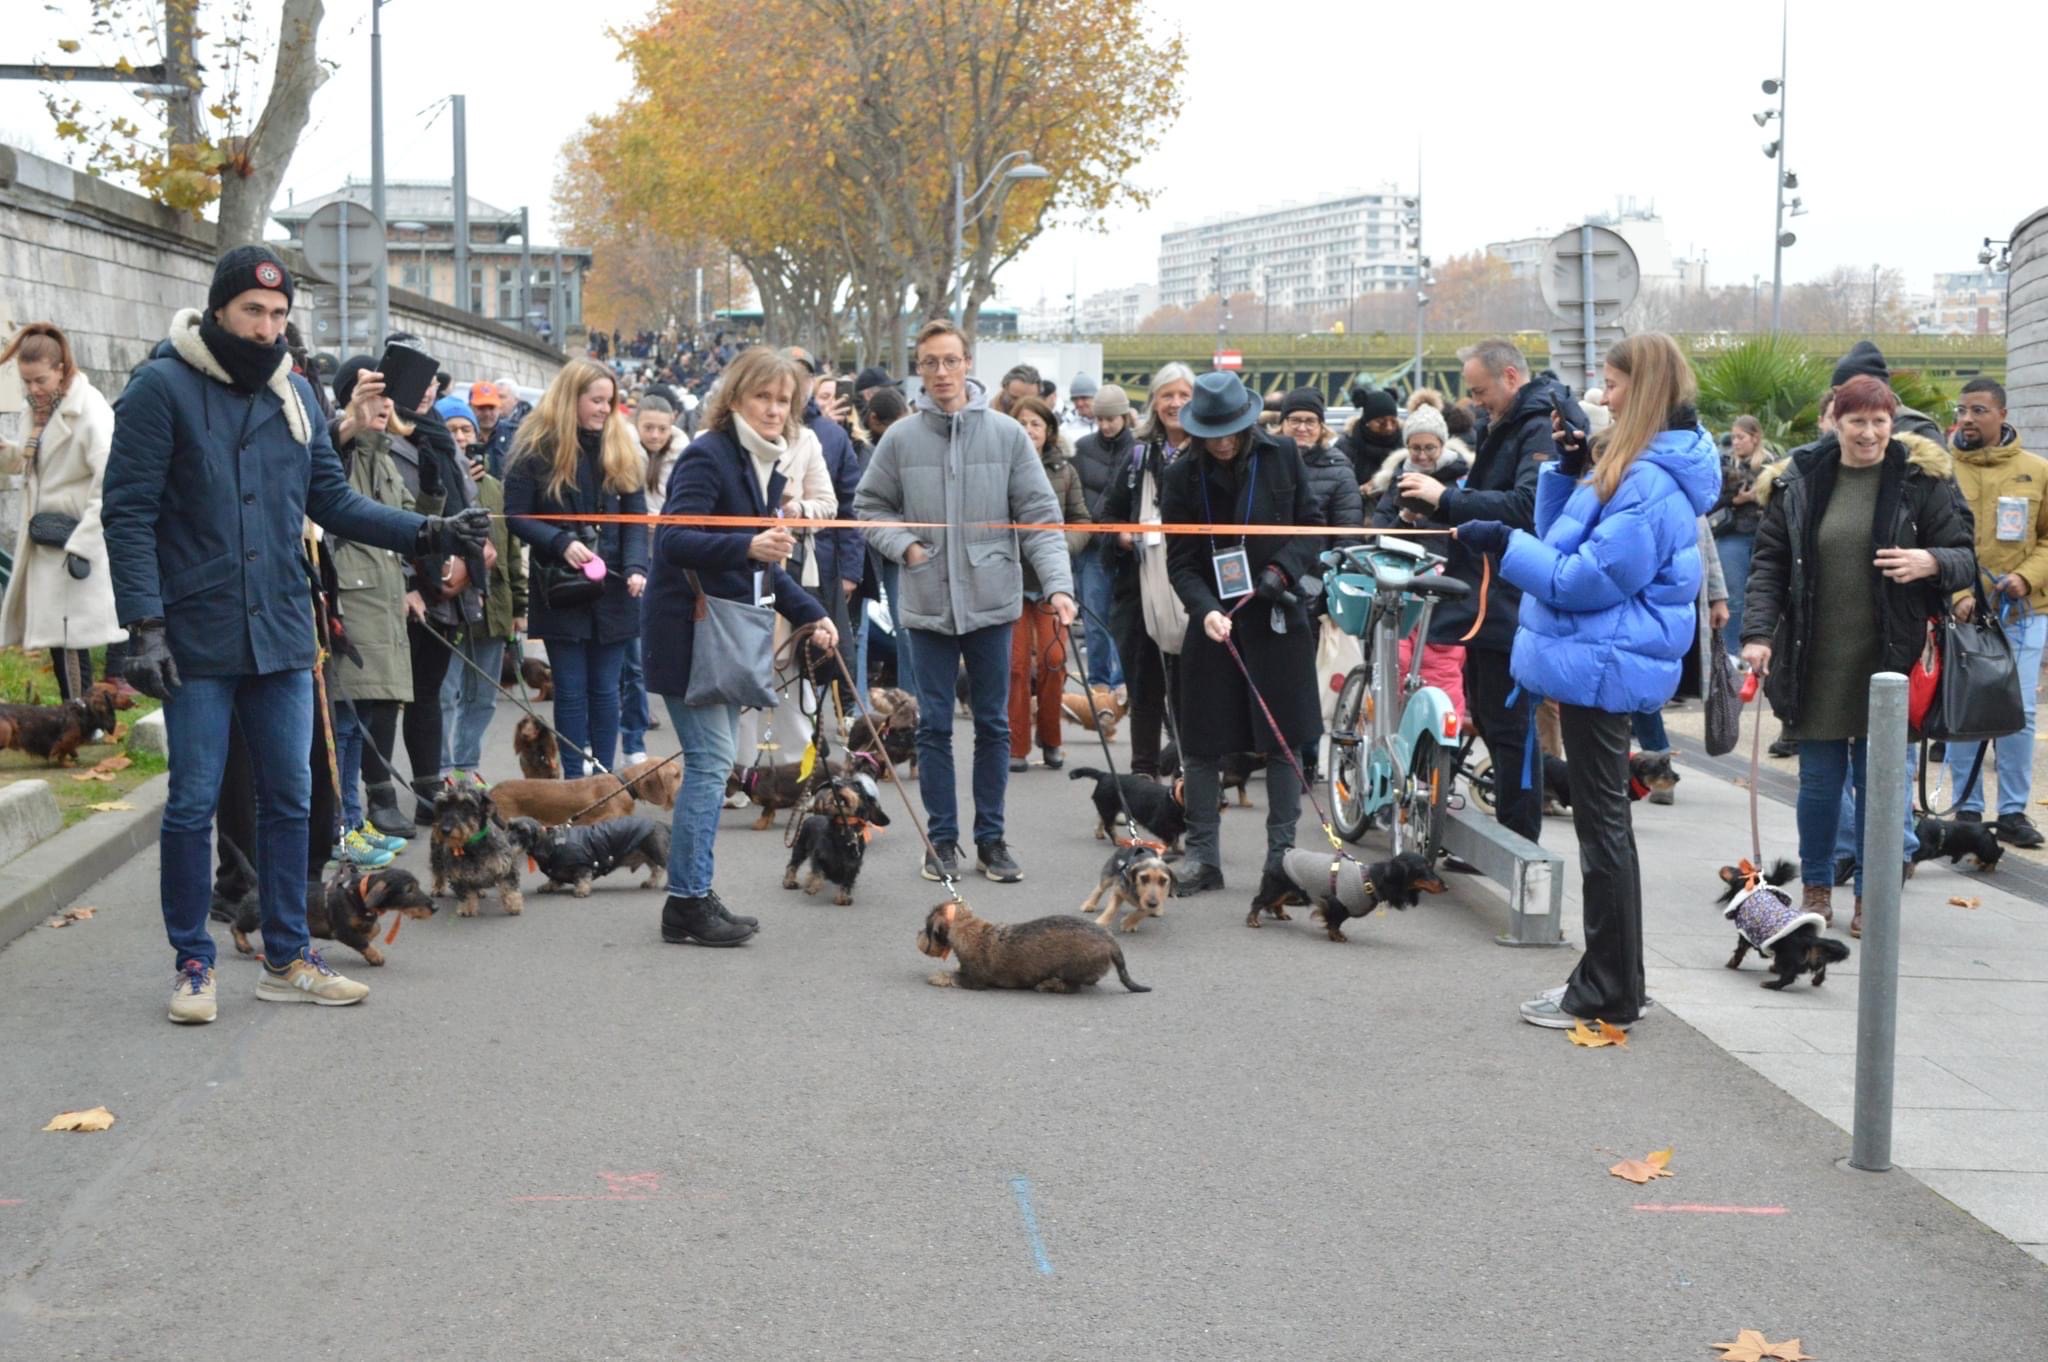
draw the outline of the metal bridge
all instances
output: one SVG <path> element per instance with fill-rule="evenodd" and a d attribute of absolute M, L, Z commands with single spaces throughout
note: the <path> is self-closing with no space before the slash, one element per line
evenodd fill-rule
<path fill-rule="evenodd" d="M 1242 357 L 1241 378 L 1256 391 L 1269 392 L 1305 386 L 1318 388 L 1330 402 L 1343 403 L 1352 383 L 1363 380 L 1405 391 L 1413 387 L 1414 341 L 1412 334 L 1386 332 L 1351 335 L 1309 334 L 1299 335 L 1249 334 L 1220 337 L 1199 333 L 1102 336 L 1105 378 L 1142 395 L 1157 369 L 1176 359 L 1203 373 L 1219 351 L 1237 351 Z M 1914 370 L 1950 385 L 1984 374 L 2003 381 L 2007 367 L 2004 336 L 1899 335 L 1875 336 L 1892 370 Z M 1438 333 L 1425 336 L 1422 384 L 1453 394 L 1463 390 L 1456 351 L 1498 333 Z M 1675 337 L 1696 365 L 1748 339 L 1747 335 L 1701 334 Z M 1811 352 L 1833 362 L 1866 336 L 1815 334 L 1795 337 Z M 1548 337 L 1539 331 L 1512 335 L 1538 371 L 1548 366 Z"/>

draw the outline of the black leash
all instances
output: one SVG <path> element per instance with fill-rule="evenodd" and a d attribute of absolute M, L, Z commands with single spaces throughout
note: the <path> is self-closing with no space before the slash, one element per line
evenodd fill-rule
<path fill-rule="evenodd" d="M 1098 739 L 1106 769 L 1111 777 L 1124 818 L 1126 833 L 1130 844 L 1135 845 L 1142 841 L 1140 829 L 1126 797 L 1107 737 L 1103 730 L 1103 717 L 1108 711 L 1098 709 L 1074 644 L 1071 626 L 1060 622 L 1058 632 L 1065 637 L 1066 660 L 1075 669 L 1069 674 L 1063 665 L 1062 676 L 1080 681 L 1083 696 L 1093 720 L 1092 726 Z M 1075 596 L 1076 608 L 1100 626 L 1103 622 L 1088 611 Z"/>

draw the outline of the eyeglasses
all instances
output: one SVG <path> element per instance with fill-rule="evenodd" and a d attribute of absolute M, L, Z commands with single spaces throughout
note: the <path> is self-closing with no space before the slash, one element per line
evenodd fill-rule
<path fill-rule="evenodd" d="M 1957 411 L 1959 416 L 1985 417 L 1995 414 L 1996 409 L 1983 405 L 1972 404 L 1967 406 L 1958 406 Z"/>
<path fill-rule="evenodd" d="M 964 369 L 966 362 L 963 356 L 925 356 L 918 359 L 915 367 L 921 373 L 954 373 Z"/>
<path fill-rule="evenodd" d="M 1281 423 L 1284 427 L 1314 430 L 1322 424 L 1321 418 L 1311 414 L 1295 414 L 1284 417 Z"/>

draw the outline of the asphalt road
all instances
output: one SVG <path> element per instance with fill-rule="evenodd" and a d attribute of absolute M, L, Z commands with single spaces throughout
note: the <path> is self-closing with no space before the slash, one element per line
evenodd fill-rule
<path fill-rule="evenodd" d="M 223 935 L 222 1020 L 206 1029 L 172 1027 L 153 856 L 140 857 L 92 890 L 93 921 L 32 934 L 0 953 L 0 1358 L 944 1358 L 1701 1359 L 1743 1327 L 1799 1339 L 1821 1362 L 2037 1359 L 2048 1328 L 2048 1271 L 1907 1176 L 1844 1172 L 1841 1133 L 1666 1013 L 1645 1018 L 1626 1051 L 1585 1050 L 1515 1020 L 1516 1003 L 1564 977 L 1570 953 L 1498 949 L 1499 901 L 1467 881 L 1417 910 L 1358 923 L 1342 947 L 1300 921 L 1245 930 L 1263 813 L 1225 815 L 1228 892 L 1181 902 L 1126 943 L 1133 973 L 1154 993 L 977 994 L 931 988 L 911 938 L 939 891 L 916 876 L 917 842 L 895 803 L 851 909 L 780 890 L 781 838 L 724 815 L 719 885 L 766 926 L 749 947 L 718 952 L 660 943 L 657 897 L 616 876 L 587 901 L 532 895 L 526 915 L 407 923 L 381 971 L 336 946 L 334 962 L 375 987 L 361 1008 L 263 1007 Z M 1037 769 L 1012 780 L 1011 839 L 1027 880 L 966 889 L 978 912 L 1010 920 L 1075 908 L 1102 858 L 1084 788 Z M 1607 1175 L 1610 1163 L 1671 1145 L 1676 1176 L 1641 1189 Z M 104 1103 L 121 1119 L 104 1135 L 39 1134 L 51 1114 Z M 502 714 L 490 747 L 508 772 L 510 720 Z"/>

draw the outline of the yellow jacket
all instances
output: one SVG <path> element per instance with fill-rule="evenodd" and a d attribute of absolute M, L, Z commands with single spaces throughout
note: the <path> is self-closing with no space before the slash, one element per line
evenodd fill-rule
<path fill-rule="evenodd" d="M 2016 572 L 2029 586 L 2028 602 L 2034 610 L 2048 609 L 2048 459 L 2024 450 L 2009 426 L 2001 444 L 1970 450 L 1952 450 L 1955 480 L 1974 517 L 1979 565 L 1994 579 Z M 2000 501 L 2008 503 L 2005 534 L 2000 536 Z"/>

